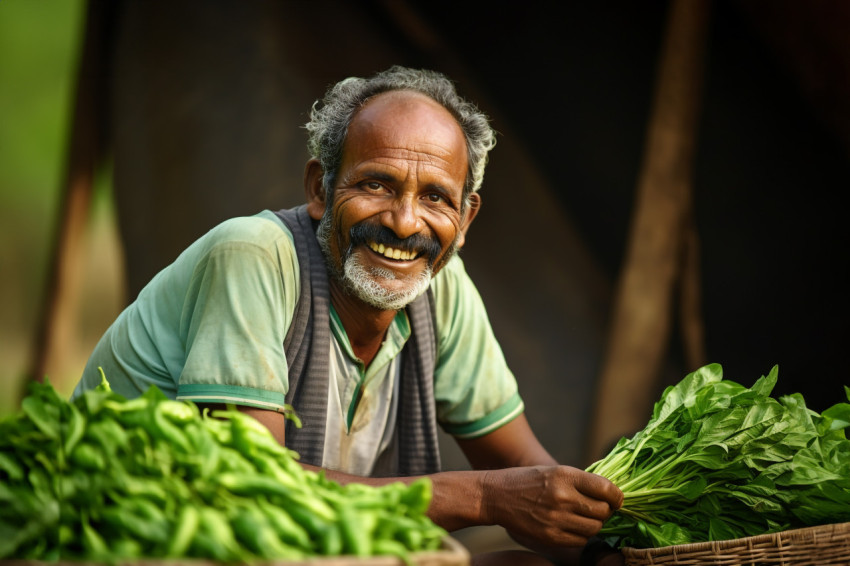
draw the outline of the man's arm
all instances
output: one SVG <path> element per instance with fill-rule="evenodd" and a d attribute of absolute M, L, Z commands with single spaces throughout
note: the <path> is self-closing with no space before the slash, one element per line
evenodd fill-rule
<path fill-rule="evenodd" d="M 525 466 L 546 465 L 558 465 L 555 460 L 540 443 L 530 427 L 523 413 L 509 423 L 484 436 L 468 440 L 458 439 L 456 441 L 473 468 L 478 470 Z"/>
<path fill-rule="evenodd" d="M 474 470 L 442 472 L 429 476 L 433 486 L 433 498 L 428 514 L 435 523 L 450 531 L 477 525 L 501 525 L 518 541 L 532 548 L 582 546 L 599 531 L 603 523 L 622 503 L 622 492 L 605 478 L 572 467 L 558 465 L 541 445 L 523 415 L 495 431 L 477 439 L 458 441 Z M 282 413 L 249 407 L 239 407 L 242 411 L 254 417 L 268 428 L 280 443 L 284 443 L 285 417 Z M 326 477 L 343 484 L 351 482 L 379 485 L 400 481 L 410 483 L 415 477 L 367 478 L 325 469 Z M 306 469 L 319 470 L 314 466 L 303 464 Z"/>

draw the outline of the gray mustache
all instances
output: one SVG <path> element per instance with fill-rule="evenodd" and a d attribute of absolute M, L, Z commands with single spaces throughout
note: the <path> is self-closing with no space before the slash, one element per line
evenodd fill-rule
<path fill-rule="evenodd" d="M 434 265 L 442 250 L 440 243 L 436 239 L 418 234 L 414 234 L 406 238 L 400 238 L 390 229 L 384 226 L 362 222 L 353 226 L 350 230 L 350 244 L 352 248 L 357 245 L 366 245 L 373 242 L 404 251 L 420 253 L 426 257 L 430 266 Z"/>

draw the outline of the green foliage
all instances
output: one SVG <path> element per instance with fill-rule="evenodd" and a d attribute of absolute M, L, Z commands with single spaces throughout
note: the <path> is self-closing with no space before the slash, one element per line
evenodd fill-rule
<path fill-rule="evenodd" d="M 256 420 L 234 409 L 201 415 L 195 404 L 169 400 L 154 386 L 138 399 L 128 400 L 111 391 L 104 376 L 102 385 L 68 403 L 48 384 L 33 383 L 20 411 L 0 420 L 0 559 L 118 561 L 136 558 L 198 558 L 227 561 L 306 559 L 310 556 L 348 554 L 360 556 L 391 554 L 406 558 L 409 552 L 437 549 L 446 533 L 424 514 L 431 500 L 431 481 L 422 478 L 407 486 L 400 482 L 380 487 L 357 484 L 341 485 L 298 465 L 296 454 L 276 442 L 269 431 Z"/>
<path fill-rule="evenodd" d="M 41 307 L 56 215 L 60 201 L 79 53 L 85 24 L 86 0 L 37 1 L 25 0 L 0 0 L 0 152 L 0 272 L 0 356 L 0 416 L 18 409 L 23 380 Z M 80 370 L 73 360 L 63 361 L 62 366 L 53 371 L 54 384 L 61 389 L 64 381 L 77 377 Z M 88 345 L 84 345 L 71 351 L 87 351 Z M 94 332 L 86 329 L 86 336 Z"/>
<path fill-rule="evenodd" d="M 19 205 L 55 195 L 58 188 L 69 126 L 69 113 L 73 100 L 73 88 L 80 42 L 84 24 L 85 2 L 81 0 L 57 2 L 30 2 L 22 0 L 4 0 L 0 5 L 0 86 L 0 108 L 4 117 L 0 135 L 0 196 L 8 207 L 10 201 Z"/>
<path fill-rule="evenodd" d="M 637 547 L 655 547 L 745 537 L 795 528 L 850 520 L 850 442 L 844 434 L 850 422 L 850 403 L 838 403 L 819 414 L 807 408 L 801 394 L 774 398 L 770 396 L 779 376 L 776 365 L 749 389 L 730 380 L 722 380 L 722 366 L 713 363 L 687 375 L 681 382 L 664 390 L 646 427 L 629 439 L 623 438 L 607 456 L 591 465 L 587 470 L 608 478 L 624 491 L 624 505 L 604 526 L 601 534 L 613 544 Z M 850 387 L 844 391 L 850 401 Z"/>

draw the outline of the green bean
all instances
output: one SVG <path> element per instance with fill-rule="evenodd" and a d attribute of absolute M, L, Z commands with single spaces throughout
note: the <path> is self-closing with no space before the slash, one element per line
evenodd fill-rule
<path fill-rule="evenodd" d="M 191 453 L 191 445 L 186 435 L 162 410 L 165 402 L 155 405 L 152 411 L 153 429 L 157 434 L 159 438 L 177 447 L 184 453 Z"/>
<path fill-rule="evenodd" d="M 140 558 L 144 557 L 145 552 L 142 544 L 137 540 L 133 538 L 126 538 L 122 537 L 111 542 L 111 554 L 116 557 L 120 557 L 122 560 Z"/>
<path fill-rule="evenodd" d="M 45 403 L 41 398 L 29 396 L 22 401 L 22 408 L 24 412 L 30 420 L 37 428 L 41 432 L 48 438 L 52 440 L 57 440 L 60 438 L 59 419 L 59 412 L 58 407 Z"/>
<path fill-rule="evenodd" d="M 295 504 L 286 507 L 286 510 L 292 517 L 296 521 L 307 531 L 312 539 L 320 543 L 324 536 L 326 530 L 331 521 L 325 519 L 313 513 L 305 507 Z M 316 548 L 320 548 L 319 544 Z"/>
<path fill-rule="evenodd" d="M 106 469 L 106 459 L 99 448 L 88 442 L 84 442 L 77 445 L 74 450 L 70 454 L 71 463 L 85 470 L 94 471 L 102 471 Z"/>
<path fill-rule="evenodd" d="M 345 505 L 338 508 L 339 518 L 339 528 L 344 546 L 347 552 L 355 556 L 362 557 L 370 556 L 372 552 L 372 531 L 376 523 L 376 518 L 374 513 L 359 513 L 351 506 Z"/>
<path fill-rule="evenodd" d="M 241 548 L 235 537 L 233 530 L 227 518 L 223 512 L 212 507 L 202 507 L 199 512 L 199 532 L 195 539 L 196 543 L 200 544 L 203 552 L 200 556 L 222 561 L 229 561 L 241 559 L 249 554 Z"/>
<path fill-rule="evenodd" d="M 286 544 L 278 537 L 274 529 L 262 512 L 255 507 L 245 507 L 236 512 L 231 522 L 234 532 L 242 543 L 252 552 L 264 559 L 279 560 L 301 559 L 305 556 L 304 552 Z"/>
<path fill-rule="evenodd" d="M 19 412 L 0 419 L 0 560 L 10 558 L 45 561 L 117 562 L 122 560 L 164 558 L 197 558 L 228 562 L 249 562 L 259 560 L 300 560 L 319 555 L 349 554 L 359 557 L 389 553 L 405 558 L 419 549 L 436 547 L 445 533 L 425 515 L 431 498 L 430 482 L 420 479 L 408 486 L 400 482 L 379 488 L 361 484 L 341 485 L 318 473 L 302 468 L 295 453 L 276 442 L 270 432 L 257 421 L 232 407 L 225 411 L 200 412 L 194 404 L 168 400 L 154 387 L 140 397 L 129 401 L 111 390 L 104 374 L 101 385 L 70 402 L 61 399 L 49 384 L 34 383 Z"/>
<path fill-rule="evenodd" d="M 403 489 L 399 491 L 399 497 L 400 503 L 406 505 L 413 514 L 423 514 L 426 512 L 432 497 L 432 483 L 426 479 L 422 478 L 412 482 Z"/>
<path fill-rule="evenodd" d="M 261 499 L 257 501 L 259 508 L 265 513 L 270 525 L 274 528 L 279 538 L 284 542 L 302 549 L 308 551 L 314 550 L 310 535 L 305 527 L 293 519 L 291 515 L 281 507 L 274 505 L 265 500 Z"/>
<path fill-rule="evenodd" d="M 153 548 L 163 545 L 168 541 L 170 534 L 170 524 L 163 518 L 159 520 L 133 513 L 124 508 L 114 507 L 109 507 L 102 510 L 101 513 L 104 529 L 108 532 L 134 537 L 146 546 Z"/>
<path fill-rule="evenodd" d="M 70 416 L 64 432 L 64 442 L 63 446 L 64 454 L 70 454 L 83 436 L 86 426 L 86 418 L 80 412 L 74 404 L 66 404 Z"/>
<path fill-rule="evenodd" d="M 198 510 L 193 505 L 186 505 L 181 509 L 166 555 L 175 558 L 180 558 L 184 556 L 192 541 L 197 532 L 200 522 L 200 518 Z"/>
<path fill-rule="evenodd" d="M 410 554 L 408 550 L 401 542 L 390 539 L 379 539 L 374 541 L 373 550 L 376 555 L 388 555 L 395 556 L 403 560 L 406 564 L 410 564 Z"/>
<path fill-rule="evenodd" d="M 24 470 L 14 453 L 8 453 L 0 452 L 0 472 L 5 472 L 5 473 L 9 480 L 16 481 L 23 479 L 24 474 Z"/>
<path fill-rule="evenodd" d="M 110 557 L 110 552 L 105 542 L 98 532 L 90 526 L 87 518 L 83 516 L 82 523 L 83 546 L 88 556 L 94 559 L 103 559 Z"/>
<path fill-rule="evenodd" d="M 321 555 L 330 556 L 334 556 L 339 555 L 343 552 L 344 544 L 341 524 L 337 522 L 332 522 L 326 524 L 319 534 L 319 547 Z"/>

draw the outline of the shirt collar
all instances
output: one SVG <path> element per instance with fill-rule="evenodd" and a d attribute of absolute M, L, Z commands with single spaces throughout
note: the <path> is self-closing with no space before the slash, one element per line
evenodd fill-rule
<path fill-rule="evenodd" d="M 387 331 L 384 341 L 374 359 L 368 368 L 364 368 L 363 362 L 357 358 L 354 352 L 338 314 L 331 303 L 330 308 L 331 330 L 334 337 L 340 345 L 347 356 L 359 366 L 361 375 L 366 378 L 379 371 L 398 356 L 411 334 L 411 329 L 409 319 L 404 309 L 398 311 Z"/>

